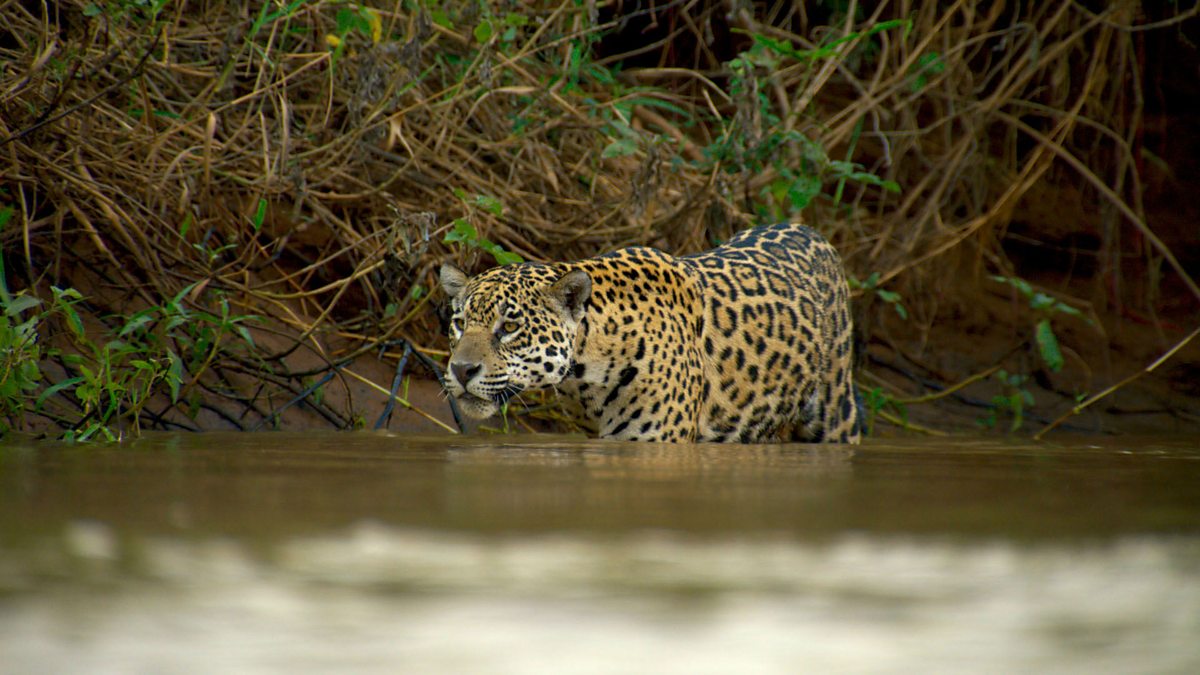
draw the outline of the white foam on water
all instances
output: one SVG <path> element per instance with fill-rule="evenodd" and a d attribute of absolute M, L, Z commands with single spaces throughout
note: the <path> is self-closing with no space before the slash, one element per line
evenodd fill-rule
<path fill-rule="evenodd" d="M 609 536 L 565 534 L 496 536 L 397 528 L 366 521 L 339 535 L 297 538 L 258 548 L 231 540 L 140 539 L 126 542 L 88 524 L 69 526 L 61 541 L 0 565 L 0 673 L 375 673 L 660 673 L 935 672 L 1200 673 L 1200 538 L 1143 535 L 1095 542 L 1044 544 L 846 535 L 821 543 L 782 538 L 708 538 L 653 531 Z"/>

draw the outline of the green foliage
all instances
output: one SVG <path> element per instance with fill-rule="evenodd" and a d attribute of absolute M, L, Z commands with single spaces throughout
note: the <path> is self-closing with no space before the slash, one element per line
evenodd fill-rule
<path fill-rule="evenodd" d="M 452 222 L 451 229 L 443 238 L 444 243 L 457 243 L 487 252 L 501 265 L 513 264 L 524 262 L 523 256 L 507 251 L 501 246 L 479 235 L 476 229 L 467 217 L 459 217 Z M 496 198 L 486 195 L 475 195 L 469 198 L 465 192 L 456 188 L 454 192 L 470 213 L 475 210 L 482 210 L 499 218 L 503 213 L 503 204 Z"/>
<path fill-rule="evenodd" d="M 916 93 L 924 89 L 928 84 L 931 77 L 943 73 L 946 68 L 946 62 L 938 51 L 920 55 L 910 71 L 911 78 L 909 88 L 911 92 Z"/>
<path fill-rule="evenodd" d="M 1026 375 L 1009 373 L 1002 369 L 995 374 L 995 378 L 1001 386 L 1002 391 L 993 397 L 986 416 L 976 421 L 982 428 L 993 429 L 1006 416 L 1010 418 L 1009 433 L 1017 432 L 1022 425 L 1024 420 L 1024 411 L 1035 404 L 1034 396 L 1025 386 L 1028 379 Z"/>
<path fill-rule="evenodd" d="M 874 435 L 875 421 L 881 412 L 892 411 L 903 424 L 907 424 L 907 408 L 904 404 L 888 394 L 879 386 L 861 391 L 863 403 L 867 414 L 866 425 L 867 435 Z"/>
<path fill-rule="evenodd" d="M 990 277 L 993 281 L 1009 285 L 1028 300 L 1030 308 L 1034 311 L 1037 318 L 1034 325 L 1033 340 L 1043 361 L 1052 372 L 1061 371 L 1064 361 L 1058 339 L 1053 329 L 1052 323 L 1055 318 L 1062 315 L 1083 318 L 1080 310 L 1058 300 L 1050 295 L 1034 290 L 1028 282 L 1019 278 L 994 275 Z"/>
<path fill-rule="evenodd" d="M 352 32 L 357 32 L 367 38 L 373 38 L 378 42 L 377 31 L 380 25 L 380 20 L 378 14 L 369 8 L 354 5 L 338 8 L 335 15 L 336 35 L 343 37 Z"/>
<path fill-rule="evenodd" d="M 730 94 L 734 101 L 739 102 L 739 112 L 733 121 L 715 120 L 723 128 L 720 136 L 703 151 L 710 165 L 719 166 L 728 173 L 761 174 L 769 168 L 778 177 L 760 191 L 758 209 L 761 216 L 774 219 L 792 215 L 806 207 L 821 194 L 826 182 L 837 183 L 836 201 L 840 201 L 844 183 L 851 181 L 899 193 L 899 183 L 878 177 L 850 160 L 831 160 L 819 142 L 798 131 L 777 113 L 767 93 L 772 75 L 793 61 L 808 65 L 840 56 L 838 46 L 894 28 L 911 26 L 907 20 L 880 22 L 867 30 L 849 34 L 811 50 L 798 49 L 791 42 L 756 34 L 750 35 L 754 42 L 752 47 L 727 63 L 730 73 Z"/>
<path fill-rule="evenodd" d="M 255 233 L 259 233 L 265 220 L 268 208 L 268 203 L 266 199 L 260 198 L 254 215 L 251 219 L 251 224 Z"/>
<path fill-rule="evenodd" d="M 1054 372 L 1060 371 L 1065 364 L 1057 338 L 1052 329 L 1049 319 L 1043 318 L 1035 324 L 1034 338 L 1039 352 L 1047 366 Z"/>
<path fill-rule="evenodd" d="M 787 41 L 759 34 L 750 35 L 753 45 L 728 63 L 730 99 L 738 103 L 739 113 L 731 119 L 689 108 L 666 90 L 652 86 L 632 86 L 629 79 L 619 77 L 620 64 L 602 65 L 592 61 L 594 44 L 600 39 L 601 30 L 587 30 L 560 38 L 563 56 L 552 71 L 545 70 L 545 55 L 529 49 L 523 38 L 537 26 L 526 13 L 500 12 L 489 2 L 467 9 L 454 3 L 432 3 L 427 10 L 431 22 L 472 38 L 465 52 L 442 51 L 432 56 L 435 65 L 419 76 L 440 80 L 437 97 L 428 101 L 431 106 L 464 95 L 479 98 L 501 85 L 528 86 L 528 78 L 514 75 L 512 67 L 493 68 L 496 62 L 519 62 L 526 71 L 545 73 L 540 89 L 572 104 L 600 122 L 593 128 L 599 139 L 599 160 L 610 160 L 651 152 L 655 144 L 675 144 L 675 138 L 632 126 L 637 108 L 653 108 L 681 130 L 708 123 L 716 127 L 710 143 L 700 149 L 703 158 L 689 170 L 720 171 L 752 178 L 768 172 L 774 179 L 753 194 L 749 206 L 765 220 L 778 220 L 794 216 L 820 196 L 827 185 L 837 184 L 835 202 L 840 201 L 846 181 L 897 193 L 900 185 L 872 173 L 852 159 L 852 149 L 841 159 L 831 159 L 819 141 L 797 129 L 810 124 L 796 124 L 798 115 L 810 115 L 809 111 L 796 111 L 786 120 L 768 95 L 772 76 L 782 68 L 798 66 L 816 71 L 828 60 L 846 58 L 846 44 L 868 45 L 872 36 L 885 31 L 911 28 L 908 20 L 883 21 L 862 30 L 831 39 L 813 49 L 802 49 Z M 561 105 L 543 93 L 514 95 L 511 133 L 517 137 L 550 127 L 544 139 L 554 144 L 561 125 L 554 123 L 564 114 Z M 485 243 L 456 223 L 451 241 Z M 582 172 L 577 180 L 590 185 L 590 176 Z M 668 153 L 677 165 L 685 161 L 675 153 Z"/>
<path fill-rule="evenodd" d="M 147 20 L 154 21 L 170 0 L 116 0 L 111 2 L 99 3 L 89 3 L 83 7 L 83 15 L 88 18 L 93 18 L 104 15 L 114 20 L 120 20 L 131 19 L 140 23 Z"/>
<path fill-rule="evenodd" d="M 47 307 L 42 300 L 26 294 L 2 294 L 3 313 L 0 322 L 0 429 L 9 430 L 29 411 L 53 418 L 64 427 L 63 438 L 70 441 L 117 440 L 125 433 L 140 434 L 141 414 L 154 395 L 161 393 L 173 404 L 180 403 L 185 378 L 194 382 L 221 351 L 230 349 L 227 338 L 236 335 L 244 345 L 254 346 L 245 324 L 258 317 L 232 314 L 227 299 L 216 294 L 217 313 L 186 308 L 182 299 L 195 289 L 195 283 L 160 305 L 118 319 L 119 328 L 104 331 L 96 340 L 89 336 L 75 306 L 85 300 L 77 290 L 52 288 L 53 299 Z M 42 347 L 39 340 L 55 321 L 65 325 L 72 349 Z M 45 386 L 47 359 L 59 362 L 66 376 Z M 71 398 L 73 407 L 55 399 L 61 395 Z"/>
<path fill-rule="evenodd" d="M 3 312 L 0 316 L 0 416 L 6 419 L 22 416 L 28 398 L 38 387 L 43 376 L 38 365 L 42 354 L 38 343 L 37 324 L 41 315 L 35 314 L 25 317 L 25 313 L 41 304 L 41 300 L 25 295 L 10 298 L 6 297 L 2 300 Z"/>
<path fill-rule="evenodd" d="M 502 423 L 501 433 L 511 433 L 509 418 L 508 411 L 509 413 L 509 401 L 505 401 L 500 408 L 500 415 Z"/>
<path fill-rule="evenodd" d="M 720 127 L 712 142 L 701 150 L 704 158 L 696 168 L 707 172 L 716 167 L 727 173 L 757 176 L 769 168 L 776 178 L 753 196 L 755 209 L 767 220 L 792 215 L 811 204 L 831 181 L 839 183 L 838 196 L 846 180 L 898 193 L 898 184 L 873 174 L 849 158 L 831 160 L 819 142 L 793 128 L 792 120 L 783 120 L 764 92 L 773 72 L 795 60 L 813 69 L 828 59 L 839 58 L 845 42 L 865 41 L 879 32 L 910 26 L 907 20 L 884 22 L 835 39 L 813 50 L 802 50 L 785 41 L 753 34 L 754 46 L 728 63 L 731 99 L 746 102 L 747 114 L 732 120 L 713 118 L 708 121 Z M 682 130 L 705 122 L 702 115 L 681 105 L 663 89 L 649 86 L 631 86 L 619 76 L 619 65 L 603 66 L 592 61 L 593 44 L 600 38 L 600 31 L 593 30 L 562 38 L 565 56 L 557 69 L 548 75 L 541 89 L 571 100 L 602 123 L 595 127 L 602 143 L 598 157 L 603 160 L 634 156 L 659 143 L 676 143 L 675 139 L 631 126 L 637 107 L 654 108 Z M 443 101 L 469 91 L 477 97 L 499 84 L 527 84 L 527 79 L 513 80 L 509 69 L 492 72 L 493 52 L 523 63 L 530 70 L 544 70 L 542 61 L 527 50 L 521 39 L 533 25 L 525 14 L 509 12 L 502 15 L 486 2 L 475 13 L 462 11 L 450 3 L 428 8 L 432 23 L 472 34 L 474 53 L 441 53 L 435 56 Z M 544 96 L 517 95 L 511 118 L 514 137 L 541 129 L 562 114 L 558 106 Z M 465 229 L 458 225 L 451 241 L 471 241 Z M 588 185 L 590 176 L 580 174 L 579 181 Z M 553 143 L 555 131 L 546 136 Z M 743 118 L 755 117 L 754 125 Z"/>
<path fill-rule="evenodd" d="M 815 61 L 839 56 L 838 47 L 895 28 L 904 28 L 905 36 L 912 27 L 911 19 L 898 19 L 880 22 L 863 31 L 853 32 L 825 43 L 811 50 L 798 49 L 789 41 L 770 38 L 760 34 L 749 34 L 757 46 L 763 47 L 778 55 L 792 58 L 798 61 Z M 744 30 L 734 29 L 735 33 L 748 34 Z"/>
<path fill-rule="evenodd" d="M 335 33 L 326 36 L 326 43 L 332 47 L 331 63 L 336 66 L 347 46 L 348 36 L 357 35 L 363 38 L 371 44 L 378 44 L 382 38 L 382 20 L 378 12 L 373 9 L 354 4 L 349 4 L 338 9 L 335 15 Z M 268 23 L 282 16 L 291 16 L 291 11 L 283 10 L 266 17 L 264 22 Z M 299 0 L 289 6 L 294 12 L 294 6 L 298 6 Z M 264 16 L 266 7 L 271 3 L 264 3 Z"/>
<path fill-rule="evenodd" d="M 865 280 L 860 280 L 852 276 L 848 277 L 848 283 L 851 288 L 861 289 L 868 292 L 873 292 L 881 300 L 893 306 L 898 315 L 903 319 L 907 320 L 908 316 L 907 310 L 902 303 L 902 298 L 899 293 L 880 288 L 878 286 L 880 276 L 878 272 L 874 272 Z"/>

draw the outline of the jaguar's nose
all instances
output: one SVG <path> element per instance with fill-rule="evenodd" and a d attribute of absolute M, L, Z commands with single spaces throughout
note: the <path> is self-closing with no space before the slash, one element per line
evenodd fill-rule
<path fill-rule="evenodd" d="M 473 377 L 479 374 L 482 369 L 482 365 L 477 363 L 451 363 L 450 366 L 451 373 L 461 386 L 465 388 Z"/>

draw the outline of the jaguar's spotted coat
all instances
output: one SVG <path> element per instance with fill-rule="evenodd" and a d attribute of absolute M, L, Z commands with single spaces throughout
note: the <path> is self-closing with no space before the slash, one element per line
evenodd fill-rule
<path fill-rule="evenodd" d="M 840 258 L 834 248 L 812 229 L 801 225 L 782 224 L 743 231 L 715 250 L 678 258 L 652 248 L 634 247 L 572 263 L 530 263 L 498 267 L 471 278 L 450 263 L 441 267 L 441 284 L 451 299 L 451 356 L 445 387 L 470 416 L 487 417 L 520 391 L 551 386 L 574 402 L 583 421 L 602 437 L 654 441 L 768 441 L 789 428 L 797 440 L 857 443 L 861 433 L 852 375 L 852 330 L 848 289 Z"/>

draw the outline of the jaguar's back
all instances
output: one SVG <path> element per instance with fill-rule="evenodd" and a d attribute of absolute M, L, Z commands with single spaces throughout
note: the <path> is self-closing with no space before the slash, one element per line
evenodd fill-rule
<path fill-rule="evenodd" d="M 706 440 L 754 440 L 772 436 L 785 426 L 793 425 L 793 435 L 800 440 L 854 442 L 860 437 L 859 412 L 853 387 L 852 362 L 853 331 L 849 305 L 849 292 L 840 258 L 833 246 L 808 227 L 788 224 L 745 230 L 720 247 L 678 260 L 696 276 L 704 305 L 704 321 L 700 337 L 704 358 L 704 378 L 699 436 Z"/>

